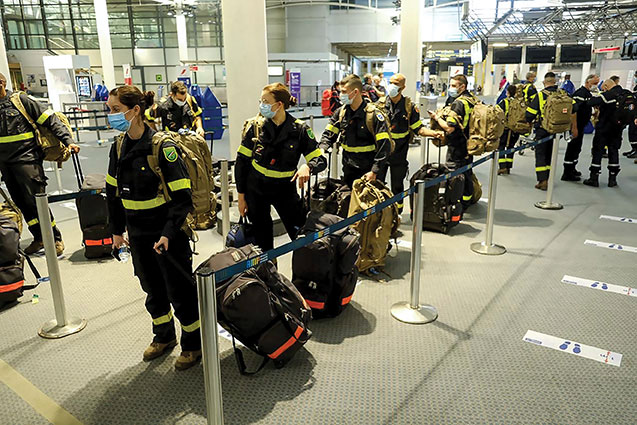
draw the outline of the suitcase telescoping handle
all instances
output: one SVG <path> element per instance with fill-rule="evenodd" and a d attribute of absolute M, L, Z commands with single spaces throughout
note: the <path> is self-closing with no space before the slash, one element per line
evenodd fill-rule
<path fill-rule="evenodd" d="M 78 185 L 78 190 L 81 190 L 83 182 L 84 182 L 84 177 L 80 162 L 79 157 L 77 153 L 72 153 L 71 155 Z"/>
<path fill-rule="evenodd" d="M 191 283 L 194 286 L 196 286 L 196 282 L 192 275 L 186 272 L 182 267 L 176 260 L 172 255 L 172 254 L 165 250 L 163 246 L 159 248 L 162 253 L 156 255 L 161 255 L 168 259 L 168 260 L 179 272 L 181 274 L 185 277 L 187 281 Z"/>

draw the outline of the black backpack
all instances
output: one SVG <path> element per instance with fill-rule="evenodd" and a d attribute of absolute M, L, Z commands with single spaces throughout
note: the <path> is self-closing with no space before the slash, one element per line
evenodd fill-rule
<path fill-rule="evenodd" d="M 0 305 L 13 302 L 23 295 L 23 291 L 37 287 L 40 280 L 40 276 L 37 270 L 29 258 L 19 249 L 20 237 L 20 232 L 17 223 L 9 217 L 0 214 Z M 24 285 L 25 279 L 23 268 L 25 258 L 38 281 L 38 284 L 28 286 Z"/>
<path fill-rule="evenodd" d="M 333 317 L 338 315 L 349 305 L 357 283 L 359 274 L 356 264 L 360 254 L 360 237 L 358 233 L 348 227 L 342 229 L 316 240 L 311 244 L 298 249 L 293 252 L 292 264 L 293 272 L 293 282 L 312 310 L 314 317 Z M 299 231 L 299 237 L 317 232 L 343 220 L 338 216 L 317 211 L 312 211 L 308 216 L 306 223 Z"/>
<path fill-rule="evenodd" d="M 307 326 L 312 317 L 311 310 L 293 284 L 277 271 L 276 267 L 270 260 L 224 281 L 216 282 L 216 288 L 218 311 L 218 321 L 232 336 L 236 359 L 241 373 L 245 375 L 254 374 L 263 368 L 268 361 L 272 360 L 277 368 L 283 367 L 310 338 L 311 333 Z M 212 256 L 198 267 L 206 267 L 216 271 L 254 257 L 261 255 L 261 251 L 252 244 L 239 248 L 228 248 Z M 263 357 L 262 363 L 255 372 L 248 372 L 241 350 L 236 347 L 234 338 L 238 339 L 242 344 Z"/>
<path fill-rule="evenodd" d="M 614 114 L 614 121 L 623 128 L 633 122 L 637 116 L 637 101 L 635 93 L 634 93 L 629 90 L 623 89 L 617 99 L 617 108 Z"/>

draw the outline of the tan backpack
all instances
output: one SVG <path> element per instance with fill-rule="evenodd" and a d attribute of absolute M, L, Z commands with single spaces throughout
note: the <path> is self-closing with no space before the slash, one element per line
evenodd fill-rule
<path fill-rule="evenodd" d="M 152 154 L 147 157 L 149 166 L 161 181 L 158 192 L 167 201 L 171 200 L 163 174 L 159 165 L 159 160 L 163 143 L 167 141 L 172 141 L 180 147 L 183 159 L 187 169 L 191 183 L 192 199 L 194 209 L 189 220 L 196 230 L 203 230 L 212 227 L 216 221 L 216 199 L 213 192 L 214 184 L 212 173 L 212 162 L 210 150 L 202 137 L 189 134 L 182 135 L 174 132 L 156 132 L 152 140 Z M 116 139 L 118 159 L 120 157 L 123 141 L 123 134 Z"/>
<path fill-rule="evenodd" d="M 504 130 L 504 112 L 498 105 L 488 105 L 479 101 L 474 106 L 471 112 L 469 122 L 469 138 L 467 141 L 467 148 L 469 155 L 480 155 L 484 153 L 493 151 L 498 148 L 500 138 Z"/>
<path fill-rule="evenodd" d="M 351 226 L 360 234 L 361 251 L 357 266 L 360 272 L 364 272 L 372 268 L 384 267 L 388 251 L 390 238 L 394 235 L 400 223 L 398 208 L 395 203 L 381 211 L 371 214 Z M 380 180 L 368 181 L 364 179 L 354 180 L 349 209 L 349 216 L 353 215 L 370 208 L 392 197 L 392 193 Z"/>
<path fill-rule="evenodd" d="M 462 122 L 459 117 L 457 113 L 452 110 L 450 105 L 439 109 L 436 111 L 436 115 L 441 118 L 445 121 L 450 117 L 454 118 L 455 121 L 459 123 L 462 130 L 465 130 L 462 126 Z M 441 139 L 435 138 L 430 139 L 434 145 L 438 147 L 445 146 L 447 145 L 446 134 L 445 132 L 445 137 Z M 432 130 L 445 131 L 435 120 L 430 120 L 430 127 Z"/>
<path fill-rule="evenodd" d="M 4 198 L 5 202 L 0 202 L 0 216 L 7 217 L 16 223 L 20 234 L 22 233 L 23 227 L 23 218 L 22 214 L 20 210 L 15 204 L 12 200 L 4 191 L 0 186 L 0 195 Z"/>
<path fill-rule="evenodd" d="M 382 108 L 378 108 L 375 104 L 370 102 L 366 105 L 365 109 L 366 115 L 366 120 L 365 120 L 368 131 L 373 135 L 376 135 L 374 125 L 374 114 L 380 119 L 381 118 L 387 122 L 388 130 L 387 134 L 389 138 L 390 144 L 390 154 L 394 153 L 395 147 L 395 142 L 389 130 L 391 123 L 390 119 L 386 111 Z M 339 112 L 339 117 L 338 122 L 340 128 L 340 123 L 342 123 L 346 113 L 346 109 L 343 105 Z"/>
<path fill-rule="evenodd" d="M 541 127 L 549 133 L 554 134 L 562 133 L 571 129 L 571 118 L 573 101 L 566 91 L 559 89 L 555 92 L 544 90 L 538 93 L 542 115 Z"/>
<path fill-rule="evenodd" d="M 508 111 L 505 111 L 506 119 L 506 127 L 515 133 L 520 134 L 527 134 L 531 132 L 532 124 L 526 121 L 526 114 L 527 104 L 524 91 L 524 85 L 518 84 L 516 87 L 516 94 L 513 98 L 509 98 Z"/>
<path fill-rule="evenodd" d="M 71 151 L 52 131 L 36 122 L 33 119 L 27 112 L 19 97 L 22 92 L 16 92 L 11 95 L 10 99 L 12 103 L 20 112 L 33 128 L 36 140 L 44 152 L 44 160 L 60 163 L 67 161 L 71 155 Z M 68 130 L 72 136 L 72 129 L 70 123 L 65 115 L 60 112 L 52 112 L 62 123 Z"/>

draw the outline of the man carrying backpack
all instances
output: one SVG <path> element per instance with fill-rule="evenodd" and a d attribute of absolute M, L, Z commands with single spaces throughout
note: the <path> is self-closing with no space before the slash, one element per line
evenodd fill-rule
<path fill-rule="evenodd" d="M 499 149 L 500 151 L 513 148 L 518 140 L 520 135 L 509 128 L 505 126 L 505 130 L 500 138 Z M 517 90 L 517 86 L 513 85 L 508 85 L 506 90 L 508 95 L 497 104 L 505 113 L 505 123 L 507 123 L 510 109 L 510 102 L 515 97 Z M 498 175 L 509 175 L 512 167 L 514 154 L 511 153 L 499 158 L 499 166 Z"/>
<path fill-rule="evenodd" d="M 319 146 L 325 153 L 336 142 L 340 134 L 340 142 L 343 149 L 343 163 L 344 183 L 351 188 L 354 180 L 364 177 L 369 180 L 375 180 L 385 167 L 387 161 L 392 150 L 392 142 L 389 132 L 389 125 L 383 113 L 373 104 L 363 99 L 363 83 L 357 75 L 351 74 L 343 79 L 340 86 L 342 107 L 335 111 L 322 135 Z"/>
<path fill-rule="evenodd" d="M 535 86 L 536 76 L 536 72 L 532 71 L 528 71 L 526 75 L 526 82 L 524 83 L 524 87 L 523 91 L 525 95 L 525 100 L 527 104 L 530 102 L 533 97 L 537 94 L 537 90 Z"/>
<path fill-rule="evenodd" d="M 536 170 L 536 174 L 538 182 L 535 186 L 536 189 L 547 190 L 548 186 L 548 179 L 551 166 L 552 152 L 554 140 L 554 133 L 550 133 L 542 124 L 543 119 L 545 118 L 546 106 L 548 98 L 556 93 L 558 89 L 556 82 L 556 75 L 552 71 L 545 74 L 543 83 L 545 88 L 536 94 L 531 100 L 527 108 L 526 115 L 527 122 L 531 122 L 536 121 L 535 128 L 535 140 L 537 141 L 549 136 L 553 136 L 552 139 L 536 146 L 535 150 Z M 576 122 L 573 115 L 571 129 L 573 137 L 578 137 Z"/>
<path fill-rule="evenodd" d="M 408 171 L 408 165 L 407 156 L 410 142 L 416 134 L 426 137 L 434 137 L 441 138 L 445 136 L 441 132 L 435 131 L 426 128 L 421 121 L 419 110 L 409 97 L 401 95 L 405 87 L 405 76 L 401 74 L 394 74 L 390 79 L 387 98 L 383 97 L 379 100 L 378 107 L 384 110 L 390 119 L 390 131 L 395 143 L 395 150 L 389 157 L 388 164 L 382 171 L 379 179 L 384 180 L 388 168 L 391 168 L 391 192 L 397 194 L 404 191 L 404 181 Z M 397 204 L 400 213 L 403 208 L 402 201 Z"/>
<path fill-rule="evenodd" d="M 0 172 L 12 198 L 21 211 L 34 238 L 33 242 L 25 249 L 25 254 L 34 254 L 44 249 L 35 198 L 37 193 L 45 193 L 47 179 L 43 167 L 44 153 L 38 142 L 32 125 L 24 114 L 25 112 L 32 121 L 47 128 L 66 146 L 75 154 L 81 149 L 73 143 L 72 135 L 52 110 L 45 107 L 33 98 L 24 93 L 12 93 L 6 90 L 6 77 L 0 73 Z M 63 254 L 64 248 L 61 234 L 56 225 L 51 213 L 56 251 L 57 256 Z M 19 109 L 16 104 L 23 106 Z"/>
<path fill-rule="evenodd" d="M 469 119 L 477 100 L 467 89 L 468 82 L 465 75 L 460 74 L 452 77 L 449 88 L 449 96 L 445 105 L 450 105 L 453 112 L 457 114 L 459 121 L 451 116 L 444 120 L 432 111 L 428 111 L 432 120 L 436 121 L 441 128 L 447 133 L 447 163 L 450 168 L 459 168 L 471 163 L 474 158 L 468 154 L 467 145 L 467 141 L 469 138 Z M 472 169 L 464 172 L 465 182 L 462 201 L 463 209 L 468 208 L 471 204 L 473 192 Z"/>
<path fill-rule="evenodd" d="M 607 79 L 602 86 L 603 91 L 599 97 L 593 98 L 586 103 L 590 106 L 599 106 L 599 120 L 596 127 L 592 145 L 592 159 L 590 169 L 590 177 L 583 182 L 586 186 L 599 187 L 599 183 L 598 179 L 601 172 L 601 162 L 605 146 L 608 148 L 608 153 L 609 165 L 608 163 L 609 177 L 608 186 L 613 187 L 617 186 L 617 182 L 616 177 L 620 171 L 619 156 L 619 150 L 621 143 L 623 129 L 627 123 L 623 124 L 619 123 L 616 114 L 624 96 L 624 90 L 612 79 Z"/>
<path fill-rule="evenodd" d="M 188 94 L 188 88 L 183 82 L 177 81 L 171 85 L 171 92 L 169 97 L 161 100 L 155 108 L 150 108 L 146 110 L 145 117 L 149 122 L 152 128 L 156 130 L 155 119 L 161 119 L 163 130 L 170 131 L 176 132 L 182 129 L 186 129 L 194 131 L 200 136 L 204 137 L 204 131 L 201 118 L 202 110 L 192 96 Z"/>
<path fill-rule="evenodd" d="M 629 125 L 628 136 L 629 134 L 629 141 L 631 146 L 631 150 L 623 153 L 623 155 L 630 159 L 637 158 L 637 121 L 632 121 Z M 637 70 L 634 76 L 634 82 L 635 86 L 633 88 L 633 92 L 636 97 L 637 95 Z M 634 162 L 637 163 L 637 161 Z"/>
<path fill-rule="evenodd" d="M 578 136 L 571 139 L 568 144 L 564 158 L 564 171 L 561 180 L 566 181 L 580 181 L 581 173 L 576 169 L 584 135 L 584 129 L 591 119 L 593 111 L 592 107 L 587 102 L 593 98 L 591 91 L 591 87 L 596 87 L 599 82 L 599 76 L 591 73 L 586 79 L 583 85 L 572 94 L 575 101 L 575 108 L 577 115 L 577 122 Z"/>

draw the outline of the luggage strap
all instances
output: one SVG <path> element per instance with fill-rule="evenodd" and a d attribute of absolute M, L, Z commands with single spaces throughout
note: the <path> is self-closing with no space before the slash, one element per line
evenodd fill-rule
<path fill-rule="evenodd" d="M 254 375 L 262 370 L 268 362 L 269 358 L 264 355 L 262 361 L 258 368 L 254 371 L 248 372 L 246 364 L 244 358 L 243 353 L 240 349 L 236 347 L 235 337 L 231 334 L 234 353 L 237 364 L 240 374 L 246 376 L 250 376 Z"/>

